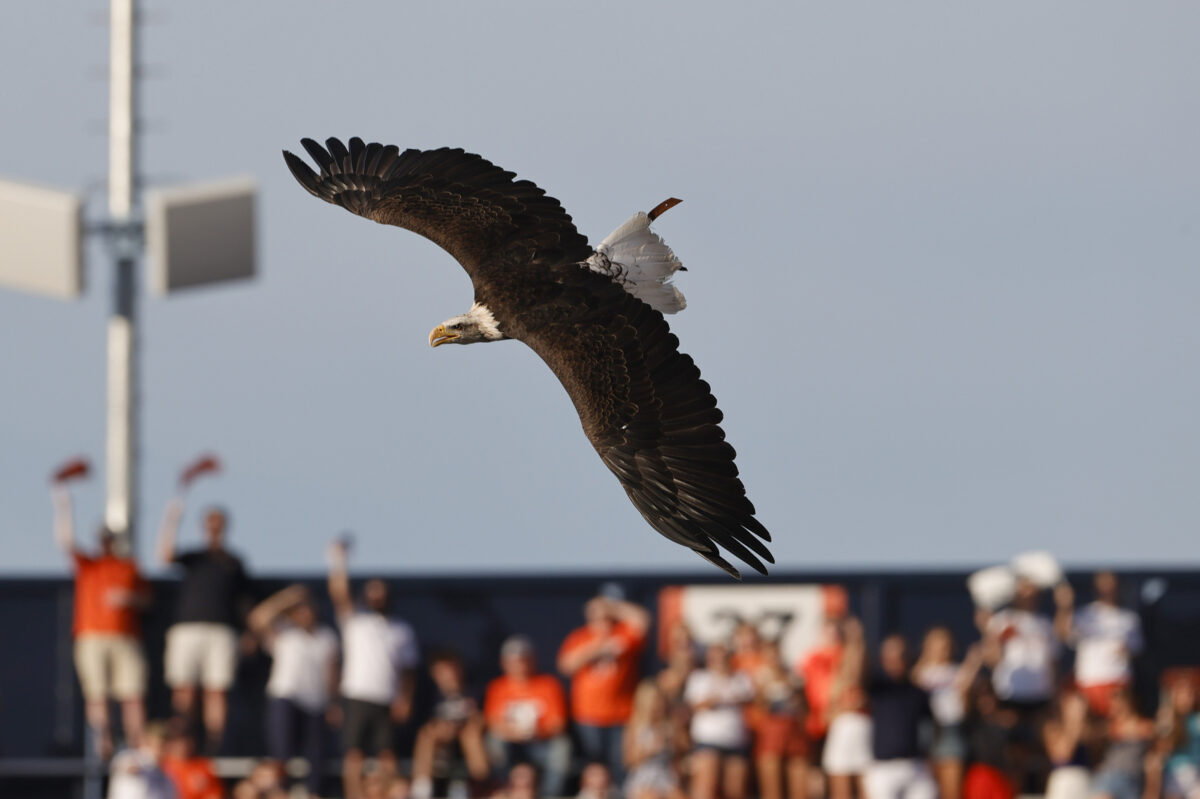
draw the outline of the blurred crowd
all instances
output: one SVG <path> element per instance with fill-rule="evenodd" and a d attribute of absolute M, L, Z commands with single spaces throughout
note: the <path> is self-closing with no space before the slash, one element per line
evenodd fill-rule
<path fill-rule="evenodd" d="M 355 594 L 348 577 L 346 540 L 330 545 L 327 593 L 335 617 L 326 625 L 312 590 L 296 584 L 254 603 L 241 561 L 226 548 L 227 513 L 214 507 L 202 513 L 203 545 L 190 550 L 177 547 L 183 495 L 169 504 L 158 540 L 159 560 L 178 568 L 182 583 L 160 675 L 171 689 L 173 717 L 147 723 L 143 703 L 148 679 L 138 623 L 151 595 L 133 560 L 115 551 L 113 535 L 101 529 L 96 552 L 76 544 L 68 488 L 55 483 L 55 539 L 72 561 L 76 584 L 75 656 L 94 753 L 109 762 L 108 796 L 118 799 L 199 799 L 339 795 L 348 799 L 458 797 L 629 799 L 808 799 L 814 797 L 1001 799 L 1034 792 L 1058 799 L 1200 799 L 1200 723 L 1194 670 L 1164 683 L 1158 708 L 1138 708 L 1131 690 L 1134 661 L 1144 647 L 1138 615 L 1120 606 L 1117 578 L 1109 572 L 1096 573 L 1090 602 L 1079 605 L 1066 581 L 1047 589 L 1022 578 L 1006 606 L 977 611 L 978 640 L 963 648 L 945 627 L 933 627 L 917 642 L 891 634 L 869 648 L 860 622 L 848 613 L 825 621 L 819 641 L 794 662 L 753 624 L 741 622 L 727 639 L 698 642 L 682 621 L 667 625 L 658 670 L 644 671 L 652 614 L 610 586 L 583 606 L 581 624 L 552 652 L 537 652 L 530 638 L 514 634 L 495 653 L 501 673 L 476 694 L 456 651 L 422 651 L 412 627 L 394 613 L 384 580 L 367 580 Z M 237 782 L 220 779 L 214 759 L 221 749 L 236 658 L 249 647 L 259 647 L 272 658 L 264 723 L 270 756 Z M 429 713 L 413 714 L 418 681 L 430 685 Z M 407 727 L 415 744 L 398 753 L 397 730 Z M 112 704 L 120 708 L 121 746 L 113 734 Z M 326 764 L 341 759 L 341 778 L 324 774 Z M 341 751 L 327 751 L 332 729 L 338 730 Z"/>

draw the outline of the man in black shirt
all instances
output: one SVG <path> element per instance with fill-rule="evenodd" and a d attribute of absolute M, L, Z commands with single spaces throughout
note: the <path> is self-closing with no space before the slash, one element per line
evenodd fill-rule
<path fill-rule="evenodd" d="M 874 761 L 867 771 L 864 782 L 865 794 L 872 799 L 936 799 L 937 788 L 927 766 L 923 749 L 923 733 L 927 732 L 931 717 L 928 694 L 913 683 L 910 676 L 907 644 L 902 636 L 892 635 L 883 640 L 880 650 L 880 670 L 870 678 L 867 687 L 873 725 L 872 744 Z"/>
<path fill-rule="evenodd" d="M 204 690 L 203 719 L 209 749 L 215 752 L 220 745 L 227 714 L 226 693 L 233 681 L 237 652 L 237 630 L 242 624 L 249 603 L 246 575 L 241 561 L 224 546 L 228 515 L 220 508 L 210 508 L 202 515 L 206 546 L 192 550 L 177 551 L 176 541 L 183 505 L 183 497 L 175 497 L 168 506 L 160 535 L 158 553 L 162 563 L 182 566 L 183 572 L 175 623 L 168 629 L 164 664 L 166 681 L 172 690 L 172 702 L 176 712 L 190 717 L 196 706 L 198 688 Z"/>

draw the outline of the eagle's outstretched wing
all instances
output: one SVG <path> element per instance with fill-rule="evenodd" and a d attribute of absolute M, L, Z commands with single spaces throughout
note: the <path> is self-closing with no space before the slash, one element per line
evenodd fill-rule
<path fill-rule="evenodd" d="M 309 138 L 301 143 L 320 169 L 319 174 L 297 156 L 284 150 L 284 157 L 295 178 L 313 195 L 377 222 L 406 228 L 426 237 L 453 255 L 467 271 L 473 282 L 478 283 L 489 267 L 513 262 L 502 257 L 506 248 L 537 249 L 541 261 L 584 260 L 593 252 L 560 204 L 530 181 L 522 180 L 477 155 L 450 148 L 400 151 L 395 145 L 367 144 L 355 136 L 346 146 L 336 138 L 327 139 L 324 147 Z"/>
<path fill-rule="evenodd" d="M 587 302 L 569 287 L 557 301 L 576 306 L 572 322 L 539 324 L 537 319 L 524 319 L 522 340 L 544 360 L 564 385 L 580 416 L 584 431 L 606 465 L 617 476 L 631 501 L 652 527 L 668 538 L 691 549 L 737 578 L 739 571 L 720 556 L 717 544 L 765 575 L 764 561 L 775 562 L 763 541 L 771 541 L 769 531 L 757 520 L 734 461 L 735 453 L 719 424 L 723 417 L 708 385 L 690 356 L 679 352 L 679 343 L 661 313 L 611 283 L 586 287 Z M 532 309 L 521 315 L 562 317 Z"/>
<path fill-rule="evenodd" d="M 469 273 L 479 296 L 483 293 L 506 334 L 529 345 L 557 375 L 577 408 L 586 435 L 646 520 L 665 537 L 688 547 L 737 578 L 740 573 L 717 551 L 718 544 L 762 573 L 773 559 L 763 541 L 771 541 L 767 529 L 757 521 L 734 462 L 735 453 L 718 424 L 723 416 L 692 358 L 682 353 L 662 314 L 625 289 L 620 282 L 583 265 L 593 252 L 556 199 L 478 156 L 454 149 L 401 151 L 355 138 L 346 146 L 330 138 L 324 148 L 307 138 L 302 144 L 321 169 L 319 174 L 290 152 L 284 154 L 292 173 L 311 194 L 375 221 L 414 230 L 449 251 Z M 507 280 L 521 267 L 535 267 L 538 280 Z"/>

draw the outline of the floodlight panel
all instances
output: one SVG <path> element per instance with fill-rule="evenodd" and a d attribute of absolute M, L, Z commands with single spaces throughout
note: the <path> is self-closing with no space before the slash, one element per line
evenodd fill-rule
<path fill-rule="evenodd" d="M 146 242 L 150 259 L 151 285 L 155 292 L 163 294 L 183 288 L 254 277 L 256 261 L 255 207 L 256 185 L 252 179 L 239 178 L 151 190 L 146 194 Z"/>
<path fill-rule="evenodd" d="M 65 299 L 75 299 L 83 291 L 83 238 L 82 199 L 80 194 L 20 183 L 0 180 L 0 286 Z"/>

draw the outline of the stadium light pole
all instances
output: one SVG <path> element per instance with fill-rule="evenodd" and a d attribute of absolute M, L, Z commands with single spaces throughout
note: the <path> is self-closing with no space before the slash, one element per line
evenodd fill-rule
<path fill-rule="evenodd" d="M 84 194 L 0 179 L 0 287 L 66 299 L 79 298 L 84 286 L 84 236 L 99 233 L 113 262 L 111 308 L 107 328 L 107 375 L 105 525 L 116 534 L 118 549 L 133 556 L 137 525 L 139 404 L 138 263 L 147 261 L 150 291 L 161 296 L 182 288 L 254 277 L 256 257 L 255 182 L 245 178 L 173 186 L 143 192 L 139 173 L 137 112 L 139 0 L 110 0 L 109 141 L 107 215 L 99 224 L 84 224 Z M 94 739 L 85 736 L 84 799 L 99 799 L 101 784 Z M 60 626 L 60 642 L 69 641 L 70 623 Z M 70 695 L 70 680 L 63 695 Z"/>
<path fill-rule="evenodd" d="M 133 553 L 137 492 L 137 319 L 136 264 L 144 243 L 134 216 L 135 187 L 137 183 L 136 68 L 137 0 L 112 0 L 110 16 L 110 62 L 108 224 L 103 228 L 114 262 L 112 309 L 107 331 L 107 410 L 105 523 L 116 535 L 123 551 Z"/>
<path fill-rule="evenodd" d="M 119 550 L 132 554 L 137 525 L 139 402 L 138 265 L 149 250 L 150 290 L 161 295 L 183 288 L 252 277 L 255 270 L 255 183 L 245 178 L 169 187 L 143 192 L 139 173 L 138 60 L 139 0 L 110 0 L 110 40 L 107 216 L 102 223 L 84 226 L 82 195 L 0 180 L 0 285 L 66 299 L 79 297 L 83 284 L 83 234 L 99 233 L 113 261 L 111 309 L 107 327 L 107 373 L 105 525 L 115 533 Z"/>

